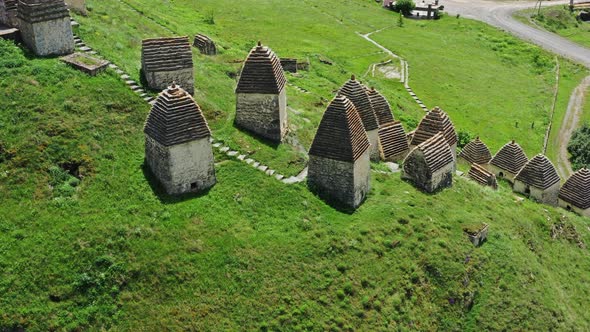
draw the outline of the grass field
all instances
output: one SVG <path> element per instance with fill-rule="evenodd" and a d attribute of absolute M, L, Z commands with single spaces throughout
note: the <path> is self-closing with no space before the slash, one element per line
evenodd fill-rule
<path fill-rule="evenodd" d="M 111 70 L 91 79 L 54 59 L 35 59 L 10 43 L 0 40 L 0 330 L 54 331 L 99 330 L 297 331 L 532 330 L 589 330 L 590 261 L 588 220 L 555 208 L 516 199 L 505 183 L 497 193 L 456 176 L 454 186 L 435 195 L 422 194 L 394 174 L 372 173 L 372 189 L 365 204 L 352 215 L 336 211 L 309 192 L 304 183 L 287 186 L 241 163 L 216 154 L 217 185 L 204 196 L 166 197 L 143 167 L 143 125 L 149 109 Z M 200 3 L 198 12 L 185 10 L 195 3 L 181 0 L 129 2 L 159 24 L 114 1 L 87 1 L 93 10 L 88 18 L 80 18 L 80 34 L 87 43 L 138 78 L 140 38 L 168 33 L 162 24 L 180 34 L 209 33 L 225 47 L 217 58 L 196 55 L 197 97 L 213 127 L 215 135 L 282 170 L 295 173 L 304 165 L 304 154 L 294 146 L 271 147 L 232 128 L 234 79 L 230 77 L 256 39 L 262 39 L 282 55 L 311 58 L 312 70 L 288 79 L 313 93 L 301 95 L 289 87 L 293 132 L 301 144 L 308 147 L 327 100 L 351 72 L 364 73 L 370 64 L 384 60 L 384 55 L 353 33 L 373 31 L 389 23 L 391 16 L 366 2 L 346 1 L 326 15 L 330 3 L 280 3 L 258 0 L 251 5 L 219 11 L 212 1 Z M 456 75 L 471 75 L 472 92 L 466 94 L 465 104 L 475 103 L 478 93 L 487 107 L 502 114 L 481 113 L 481 121 L 508 117 L 511 111 L 526 121 L 528 115 L 511 109 L 515 102 L 496 95 L 496 89 L 514 95 L 501 86 L 512 79 L 532 82 L 518 90 L 523 110 L 546 109 L 553 85 L 551 56 L 477 23 L 453 18 L 433 25 L 407 21 L 403 31 L 428 40 L 434 32 L 458 29 L 474 45 L 445 37 L 435 42 L 458 48 L 480 47 L 487 70 L 478 71 L 474 58 Z M 442 88 L 420 75 L 426 54 L 409 43 L 402 48 L 404 35 L 394 27 L 374 35 L 375 39 L 409 59 L 411 67 L 411 83 L 428 105 L 439 104 L 447 109 L 460 129 L 476 133 L 475 119 L 460 114 L 458 92 L 469 87 L 446 66 L 437 66 L 437 74 L 449 75 Z M 409 126 L 422 114 L 397 82 L 367 76 L 363 80 L 383 91 L 395 106 L 394 114 Z M 497 126 L 507 137 L 489 135 L 492 148 L 517 134 L 531 150 L 539 146 L 540 127 L 510 131 L 508 125 Z M 462 228 L 489 223 L 491 236 L 482 247 L 473 248 Z M 562 75 L 572 81 L 584 71 L 564 63 Z M 538 52 L 543 70 L 525 63 Z M 496 58 L 488 43 L 507 43 Z M 320 55 L 335 61 L 333 66 L 323 65 L 317 60 Z M 286 31 L 269 31 L 279 23 Z M 551 236 L 559 224 L 566 230 Z M 328 36 L 325 44 L 317 35 Z M 498 71 L 491 79 L 488 71 Z"/>
<path fill-rule="evenodd" d="M 590 22 L 583 22 L 576 19 L 575 14 L 570 12 L 569 7 L 565 5 L 561 5 L 557 6 L 548 6 L 541 9 L 540 16 L 538 12 L 531 9 L 520 11 L 514 16 L 521 21 L 532 26 L 541 27 L 547 30 L 558 34 L 586 47 L 590 48 Z"/>
<path fill-rule="evenodd" d="M 197 7 L 192 0 L 177 1 L 163 4 L 159 1 L 88 1 L 93 11 L 89 18 L 79 17 L 81 24 L 79 33 L 85 41 L 138 77 L 140 64 L 140 43 L 142 38 L 173 34 L 193 36 L 197 32 L 207 33 L 221 45 L 221 56 L 211 58 L 195 54 L 197 100 L 203 105 L 217 137 L 242 150 L 253 151 L 262 159 L 276 159 L 271 166 L 288 174 L 295 174 L 302 168 L 306 157 L 301 151 L 309 147 L 327 100 L 331 99 L 335 90 L 353 73 L 359 75 L 366 73 L 371 64 L 388 59 L 380 50 L 357 35 L 385 28 L 371 37 L 407 59 L 410 65 L 410 84 L 428 107 L 440 106 L 449 113 L 458 130 L 481 136 L 494 152 L 511 139 L 518 140 L 530 156 L 541 152 L 544 134 L 548 123 L 555 85 L 555 58 L 542 50 L 475 21 L 451 18 L 430 22 L 406 20 L 404 28 L 398 28 L 395 16 L 375 5 L 358 0 L 317 2 L 296 1 L 278 6 L 266 1 L 251 2 L 247 7 L 233 8 L 231 2 L 201 1 Z M 294 89 L 288 89 L 289 97 L 292 141 L 299 144 L 286 144 L 271 148 L 233 127 L 235 76 L 249 49 L 259 39 L 269 45 L 281 56 L 311 59 L 311 71 L 289 76 L 289 81 L 308 90 L 311 94 L 303 94 Z M 394 107 L 394 113 L 411 131 L 423 114 L 404 91 L 400 83 L 380 77 L 363 77 L 363 82 L 381 89 Z M 582 77 L 586 70 L 563 62 L 562 69 L 562 84 L 569 86 Z M 332 59 L 334 66 L 322 64 L 318 57 Z M 559 103 L 567 103 L 568 95 L 559 93 Z"/>

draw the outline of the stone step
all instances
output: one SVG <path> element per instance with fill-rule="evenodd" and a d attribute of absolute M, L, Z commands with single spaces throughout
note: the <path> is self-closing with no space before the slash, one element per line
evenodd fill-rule
<path fill-rule="evenodd" d="M 87 46 L 84 46 L 79 48 L 81 50 L 79 51 L 87 52 L 92 50 L 93 49 Z"/>
<path fill-rule="evenodd" d="M 126 74 L 122 74 L 120 77 L 122 78 L 120 79 L 126 80 L 130 79 L 130 76 Z"/>

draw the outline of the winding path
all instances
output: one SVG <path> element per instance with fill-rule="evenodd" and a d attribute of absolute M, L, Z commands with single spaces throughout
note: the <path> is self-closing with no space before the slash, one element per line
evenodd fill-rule
<path fill-rule="evenodd" d="M 536 2 L 525 1 L 513 2 L 504 2 L 480 0 L 444 0 L 445 10 L 452 15 L 459 14 L 464 17 L 479 20 L 506 31 L 520 38 L 533 43 L 547 50 L 590 68 L 590 49 L 586 48 L 567 39 L 550 32 L 532 27 L 513 19 L 514 12 L 525 9 L 534 7 Z M 590 88 L 590 77 L 588 75 L 572 93 L 565 116 L 559 129 L 558 142 L 557 168 L 562 179 L 568 178 L 573 172 L 568 156 L 567 146 L 574 130 L 578 127 L 580 116 L 583 109 L 585 92 Z M 550 5 L 569 4 L 568 0 L 550 1 L 544 5 Z"/>

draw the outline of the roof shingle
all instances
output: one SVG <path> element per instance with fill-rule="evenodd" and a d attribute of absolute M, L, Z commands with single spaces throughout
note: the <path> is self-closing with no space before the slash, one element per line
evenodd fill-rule
<path fill-rule="evenodd" d="M 353 74 L 349 80 L 340 88 L 339 93 L 348 98 L 354 105 L 359 114 L 364 127 L 366 131 L 378 129 L 378 121 L 365 87 L 360 82 L 356 80 Z"/>
<path fill-rule="evenodd" d="M 459 156 L 464 159 L 471 163 L 478 164 L 485 164 L 489 162 L 492 158 L 490 151 L 486 145 L 481 141 L 479 137 L 476 137 L 476 139 L 468 143 L 462 150 Z"/>
<path fill-rule="evenodd" d="M 402 126 L 401 122 L 395 121 L 390 123 L 386 124 L 379 129 L 379 139 L 381 144 L 383 155 L 386 160 L 390 158 L 398 155 L 409 149 L 409 146 L 406 134 Z"/>
<path fill-rule="evenodd" d="M 489 163 L 499 168 L 509 172 L 513 174 L 517 174 L 524 166 L 528 161 L 528 159 L 521 147 L 513 140 L 502 147 L 494 156 Z"/>
<path fill-rule="evenodd" d="M 286 79 L 279 59 L 272 50 L 259 42 L 258 45 L 251 50 L 246 60 L 240 76 L 236 90 L 236 93 L 249 93 L 276 94 L 280 93 L 286 85 Z"/>
<path fill-rule="evenodd" d="M 584 210 L 590 208 L 590 170 L 583 168 L 573 174 L 563 185 L 560 190 L 558 197 L 574 206 Z"/>
<path fill-rule="evenodd" d="M 185 36 L 183 37 L 157 38 L 155 39 L 146 39 L 142 41 L 142 59 L 143 69 L 150 72 L 167 71 L 171 71 L 189 68 L 193 68 L 193 64 L 192 53 L 189 38 Z"/>
<path fill-rule="evenodd" d="M 438 107 L 436 107 L 428 112 L 423 118 L 416 129 L 412 139 L 411 145 L 418 145 L 422 143 L 440 132 L 444 137 L 449 145 L 454 145 L 458 141 L 454 126 L 447 114 Z"/>
<path fill-rule="evenodd" d="M 532 158 L 518 173 L 515 179 L 529 185 L 542 190 L 546 189 L 557 183 L 559 183 L 560 179 L 552 163 L 546 156 L 539 154 Z"/>

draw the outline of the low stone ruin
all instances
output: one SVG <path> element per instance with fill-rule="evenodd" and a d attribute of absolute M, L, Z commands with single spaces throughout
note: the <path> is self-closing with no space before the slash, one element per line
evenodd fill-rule
<path fill-rule="evenodd" d="M 298 72 L 297 71 L 297 59 L 293 58 L 281 58 L 280 61 L 282 67 L 284 71 L 294 73 Z"/>
<path fill-rule="evenodd" d="M 279 60 L 273 51 L 259 42 L 250 52 L 244 64 L 236 89 L 236 113 L 235 124 L 264 138 L 276 142 L 281 142 L 286 134 L 288 127 L 286 105 L 286 79 Z"/>
<path fill-rule="evenodd" d="M 550 205 L 557 206 L 558 202 L 558 196 L 560 188 L 560 179 L 552 163 L 546 156 L 539 154 L 532 158 L 519 172 L 515 178 L 513 189 L 514 191 L 525 195 L 534 199 L 539 202 Z"/>
<path fill-rule="evenodd" d="M 161 90 L 165 89 L 174 82 L 183 87 L 190 95 L 194 94 L 194 75 L 192 53 L 189 39 L 186 37 L 175 37 L 148 39 L 142 40 L 142 71 L 149 87 L 155 90 Z"/>
<path fill-rule="evenodd" d="M 514 182 L 514 179 L 518 173 L 528 161 L 528 159 L 521 147 L 513 140 L 502 147 L 494 156 L 487 166 L 488 170 L 495 174 L 497 178 L 504 178 L 512 183 Z"/>
<path fill-rule="evenodd" d="M 559 206 L 566 209 L 577 213 L 584 216 L 590 217 L 590 170 L 583 168 L 576 172 L 564 183 L 559 192 L 558 201 Z"/>
<path fill-rule="evenodd" d="M 475 247 L 480 246 L 487 239 L 489 228 L 489 224 L 484 223 L 477 225 L 471 225 L 463 227 L 463 230 L 467 235 L 469 239 Z"/>
<path fill-rule="evenodd" d="M 87 15 L 86 2 L 85 0 L 65 0 L 65 2 L 68 8 L 73 11 L 81 15 Z"/>
<path fill-rule="evenodd" d="M 217 49 L 215 44 L 211 38 L 203 34 L 197 34 L 195 37 L 193 45 L 194 46 L 199 50 L 201 54 L 208 55 L 212 56 L 217 54 Z"/>
<path fill-rule="evenodd" d="M 309 152 L 308 175 L 308 184 L 310 189 L 321 197 L 331 202 L 336 202 L 349 208 L 356 209 L 364 200 L 370 188 L 370 165 L 369 152 L 370 144 L 359 115 L 353 103 L 344 96 L 338 94 L 329 105 L 323 116 Z"/>
<path fill-rule="evenodd" d="M 60 58 L 60 60 L 66 63 L 74 68 L 79 70 L 91 76 L 96 76 L 100 72 L 104 71 L 108 67 L 109 62 L 103 59 L 96 58 L 84 53 L 78 53 L 78 52 Z"/>
<path fill-rule="evenodd" d="M 370 150 L 370 154 L 371 160 L 376 161 L 380 160 L 378 129 L 379 131 L 379 124 L 374 110 L 368 94 L 364 86 L 352 75 L 350 80 L 349 80 L 340 88 L 339 93 L 348 98 L 354 105 L 361 119 L 371 145 Z"/>
<path fill-rule="evenodd" d="M 474 181 L 484 186 L 488 186 L 494 189 L 498 188 L 497 180 L 495 175 L 487 170 L 482 166 L 473 162 L 467 176 Z"/>
<path fill-rule="evenodd" d="M 452 176 L 455 166 L 455 161 L 449 145 L 443 134 L 439 132 L 414 148 L 410 152 L 403 162 L 402 178 L 411 182 L 419 189 L 428 193 L 432 193 L 446 187 L 452 186 Z"/>
<path fill-rule="evenodd" d="M 19 28 L 21 33 L 21 37 L 25 45 L 33 51 L 37 56 L 63 55 L 73 53 L 74 49 L 74 42 L 69 13 L 63 0 L 20 0 L 18 7 Z"/>
<path fill-rule="evenodd" d="M 447 114 L 443 110 L 438 107 L 435 107 L 425 115 L 414 132 L 410 145 L 413 147 L 418 145 L 424 142 L 439 133 L 441 133 L 449 145 L 454 158 L 456 161 L 456 151 L 458 139 L 454 126 Z"/>
<path fill-rule="evenodd" d="M 0 0 L 0 24 L 13 28 L 18 28 L 19 23 L 17 18 L 18 14 L 17 12 L 18 0 Z"/>
<path fill-rule="evenodd" d="M 172 195 L 200 192 L 208 189 L 216 183 L 213 154 L 210 140 L 211 132 L 200 108 L 191 95 L 177 85 L 173 84 L 169 88 L 160 93 L 148 116 L 144 129 L 146 143 L 145 147 L 146 163 L 155 177 L 163 186 L 167 194 Z"/>
<path fill-rule="evenodd" d="M 458 157 L 470 163 L 474 164 L 483 165 L 489 163 L 492 158 L 491 153 L 486 144 L 482 142 L 478 136 L 476 139 L 468 143 L 461 151 Z"/>

